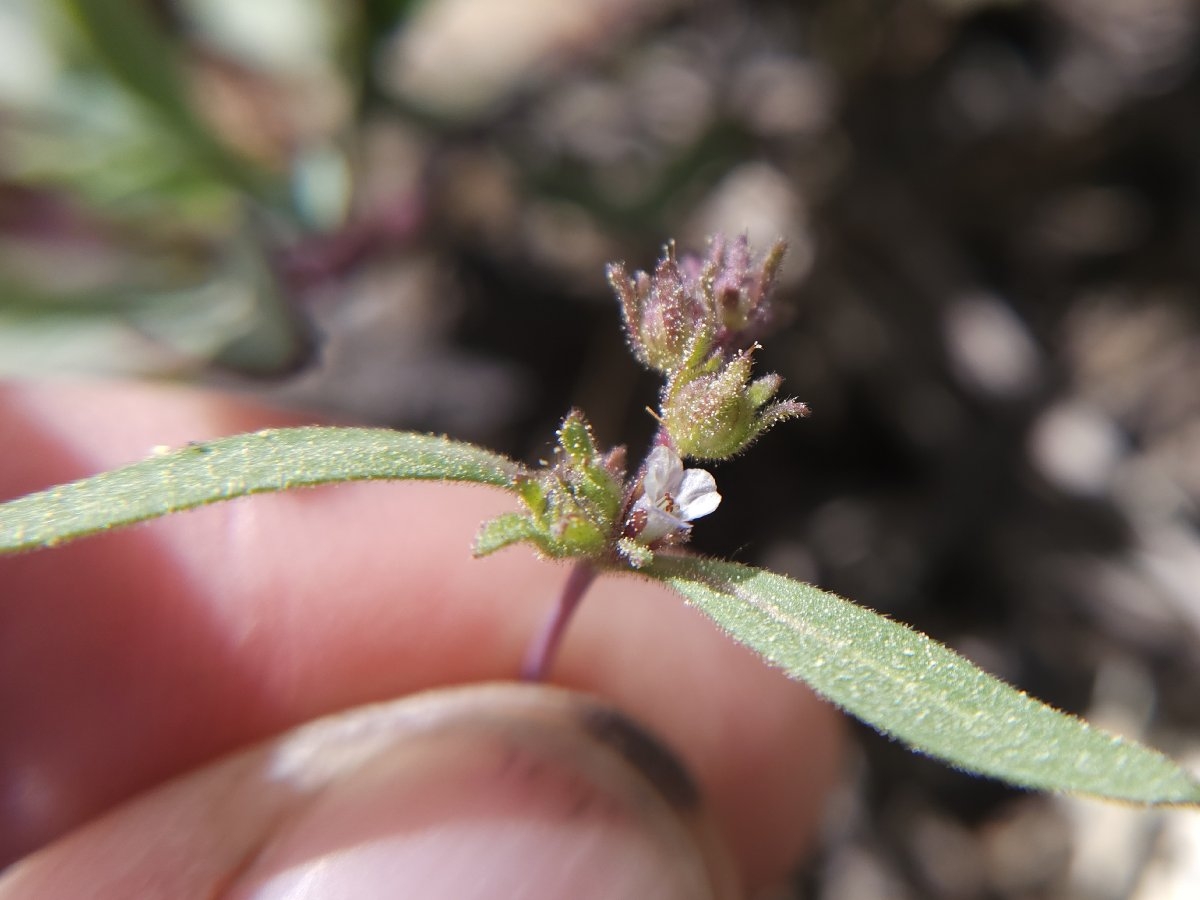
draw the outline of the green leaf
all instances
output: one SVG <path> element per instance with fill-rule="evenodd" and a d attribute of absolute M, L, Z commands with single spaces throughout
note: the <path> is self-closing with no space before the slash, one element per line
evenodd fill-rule
<path fill-rule="evenodd" d="M 1104 733 L 1077 718 L 1055 710 L 987 674 L 942 645 L 908 627 L 828 593 L 784 577 L 732 563 L 659 555 L 645 573 L 670 585 L 734 637 L 838 705 L 887 735 L 962 769 L 1029 788 L 1070 792 L 1144 804 L 1200 804 L 1200 784 L 1164 755 L 1130 741 Z"/>
<path fill-rule="evenodd" d="M 367 428 L 304 427 L 268 430 L 187 446 L 114 471 L 35 493 L 0 505 L 0 553 L 50 546 L 78 537 L 223 500 L 264 492 L 328 483 L 376 479 L 411 479 L 457 481 L 512 488 L 522 468 L 512 461 L 475 446 L 434 436 Z"/>
<path fill-rule="evenodd" d="M 181 52 L 156 25 L 148 5 L 126 0 L 60 0 L 79 25 L 92 50 L 107 69 L 121 84 L 157 114 L 161 122 L 178 138 L 181 151 L 192 154 L 216 175 L 248 192 L 269 200 L 279 201 L 277 186 L 272 184 L 259 172 L 222 145 L 193 111 L 189 101 L 187 84 L 180 63 Z"/>

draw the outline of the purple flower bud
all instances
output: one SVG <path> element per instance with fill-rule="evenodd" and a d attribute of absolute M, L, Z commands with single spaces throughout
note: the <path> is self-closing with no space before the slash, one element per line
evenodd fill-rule
<path fill-rule="evenodd" d="M 619 298 L 627 337 L 638 359 L 651 368 L 666 374 L 701 361 L 710 353 L 717 325 L 715 311 L 694 279 L 686 276 L 675 257 L 674 244 L 669 244 L 652 277 L 640 271 L 630 278 L 621 263 L 608 266 L 608 280 Z"/>
<path fill-rule="evenodd" d="M 721 326 L 717 338 L 719 348 L 727 352 L 748 347 L 771 323 L 774 311 L 770 301 L 770 294 L 786 249 L 785 241 L 779 239 L 756 265 L 752 259 L 747 236 L 743 233 L 729 245 L 720 234 L 711 240 L 705 268 L 712 273 L 711 280 L 713 301 Z"/>
<path fill-rule="evenodd" d="M 608 266 L 608 279 L 620 302 L 626 334 L 637 358 L 647 366 L 668 375 L 706 363 L 715 352 L 725 357 L 749 346 L 771 320 L 769 295 L 785 251 L 784 241 L 778 241 L 758 264 L 754 263 L 745 234 L 730 243 L 721 234 L 711 238 L 708 253 L 703 257 L 688 255 L 677 259 L 674 243 L 668 245 L 652 276 L 640 270 L 630 277 L 621 263 Z"/>

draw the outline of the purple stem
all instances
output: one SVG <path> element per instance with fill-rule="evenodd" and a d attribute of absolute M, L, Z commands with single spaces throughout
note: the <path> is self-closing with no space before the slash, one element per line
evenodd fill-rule
<path fill-rule="evenodd" d="M 596 567 L 585 561 L 579 561 L 573 567 L 564 585 L 556 606 L 527 650 L 521 669 L 521 680 L 532 682 L 543 681 L 553 663 L 568 622 L 597 574 Z"/>

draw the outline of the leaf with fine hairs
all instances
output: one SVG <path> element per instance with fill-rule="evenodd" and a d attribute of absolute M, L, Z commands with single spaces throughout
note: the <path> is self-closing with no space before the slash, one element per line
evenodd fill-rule
<path fill-rule="evenodd" d="M 827 592 L 775 574 L 725 561 L 659 555 L 645 573 L 670 585 L 738 641 L 879 731 L 964 770 L 1028 788 L 1075 793 L 1141 804 L 1200 805 L 1200 783 L 1161 753 L 1096 729 L 1080 719 L 1047 706 L 986 673 L 941 644 L 912 629 Z"/>
<path fill-rule="evenodd" d="M 509 488 L 522 470 L 518 464 L 481 448 L 440 437 L 381 429 L 314 426 L 260 431 L 187 446 L 116 470 L 38 492 L 0 505 L 0 553 L 38 548 L 179 511 L 247 495 L 336 482 L 407 479 L 467 482 Z"/>

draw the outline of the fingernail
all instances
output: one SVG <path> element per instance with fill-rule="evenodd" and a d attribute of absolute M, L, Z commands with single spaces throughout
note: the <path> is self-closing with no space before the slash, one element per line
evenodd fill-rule
<path fill-rule="evenodd" d="M 307 802 L 294 806 L 224 895 L 239 900 L 280 900 L 303 897 L 523 898 L 547 898 L 728 898 L 737 896 L 732 869 L 690 778 L 673 756 L 637 725 L 591 698 L 541 686 L 503 684 L 432 692 L 400 703 L 304 728 L 278 745 L 269 763 L 270 776 L 310 795 Z"/>

